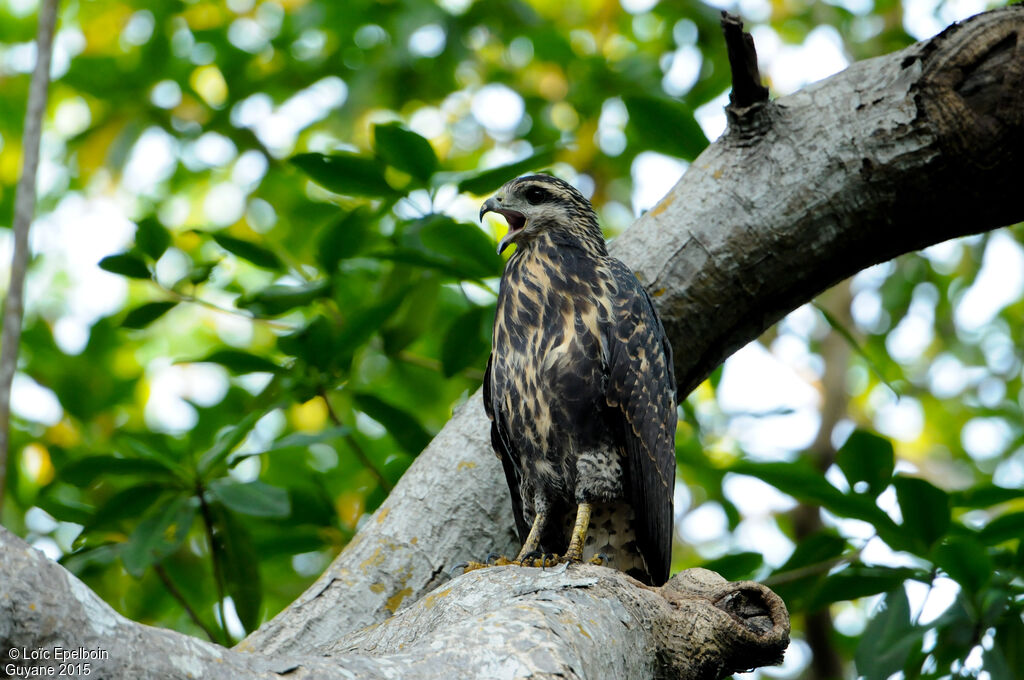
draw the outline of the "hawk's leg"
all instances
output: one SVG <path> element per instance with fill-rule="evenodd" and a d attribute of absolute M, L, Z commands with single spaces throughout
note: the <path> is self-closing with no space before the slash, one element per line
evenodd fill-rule
<path fill-rule="evenodd" d="M 521 564 L 526 557 L 531 553 L 537 552 L 540 542 L 540 536 L 543 528 L 547 521 L 547 513 L 542 510 L 538 510 L 535 515 L 534 521 L 521 549 L 517 557 L 514 561 Z"/>
<path fill-rule="evenodd" d="M 578 508 L 574 527 L 572 531 L 570 542 L 564 557 L 565 561 L 572 562 L 577 562 L 582 560 L 585 541 L 590 521 L 591 513 L 591 505 L 587 502 L 579 502 Z"/>

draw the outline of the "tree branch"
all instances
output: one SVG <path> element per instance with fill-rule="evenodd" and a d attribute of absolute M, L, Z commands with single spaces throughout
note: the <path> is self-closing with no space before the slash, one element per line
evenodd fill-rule
<path fill-rule="evenodd" d="M 16 191 L 14 217 L 12 227 L 14 238 L 10 278 L 4 309 L 2 332 L 0 336 L 0 510 L 3 506 L 10 439 L 10 400 L 12 384 L 16 368 L 23 321 L 24 283 L 29 259 L 28 234 L 35 212 L 36 180 L 43 115 L 46 108 L 53 40 L 57 10 L 57 0 L 43 0 L 39 7 L 36 43 L 36 62 L 31 79 L 24 123 L 22 142 L 23 165 Z"/>
<path fill-rule="evenodd" d="M 0 668 L 13 676 L 12 668 L 59 668 L 58 650 L 81 650 L 97 656 L 87 674 L 140 680 L 203 677 L 251 678 L 286 675 L 290 678 L 384 678 L 493 677 L 548 674 L 566 678 L 608 677 L 623 678 L 673 677 L 687 680 L 714 678 L 779 660 L 788 642 L 789 621 L 782 601 L 762 585 L 749 582 L 729 583 L 711 571 L 696 569 L 680 573 L 662 588 L 649 588 L 614 570 L 586 565 L 545 570 L 504 567 L 475 572 L 451 583 L 384 622 L 298 656 L 232 651 L 182 634 L 133 623 L 117 614 L 77 579 L 6 530 L 0 528 L 0 582 L 5 583 L 0 605 Z M 20 650 L 33 651 L 37 659 L 18 659 Z"/>

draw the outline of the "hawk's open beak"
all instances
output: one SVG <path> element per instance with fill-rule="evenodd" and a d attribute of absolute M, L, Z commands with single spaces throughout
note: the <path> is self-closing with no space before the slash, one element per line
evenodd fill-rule
<path fill-rule="evenodd" d="M 509 230 L 506 235 L 502 238 L 498 245 L 497 251 L 499 255 L 510 245 L 525 226 L 526 218 L 521 212 L 505 208 L 503 208 L 499 200 L 495 197 L 491 197 L 485 201 L 481 208 L 479 217 L 481 221 L 486 213 L 493 212 L 500 214 L 505 218 L 509 226 Z"/>

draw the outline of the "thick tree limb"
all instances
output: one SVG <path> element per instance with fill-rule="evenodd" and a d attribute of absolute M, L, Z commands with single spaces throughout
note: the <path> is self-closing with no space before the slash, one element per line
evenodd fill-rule
<path fill-rule="evenodd" d="M 788 642 L 789 620 L 783 602 L 764 586 L 752 582 L 730 583 L 710 571 L 695 569 L 681 573 L 662 588 L 646 588 L 618 571 L 586 565 L 545 570 L 507 567 L 473 573 L 446 585 L 377 627 L 366 628 L 302 656 L 228 650 L 181 634 L 134 623 L 117 614 L 77 579 L 4 529 L 0 533 L 0 672 L 13 677 L 17 668 L 52 668 L 61 673 L 61 650 L 84 650 L 89 673 L 74 665 L 71 675 L 160 680 L 201 677 L 262 678 L 286 675 L 290 678 L 468 678 L 533 677 L 588 678 L 598 677 L 712 679 L 779 660 Z"/>
<path fill-rule="evenodd" d="M 614 253 L 637 271 L 657 302 L 675 348 L 677 379 L 685 395 L 727 356 L 791 310 L 835 282 L 873 263 L 958 235 L 986 230 L 1024 218 L 1024 204 L 1016 200 L 1024 159 L 1024 9 L 1018 6 L 985 14 L 899 53 L 862 63 L 790 97 L 732 112 L 729 133 L 700 156 L 669 195 L 614 244 Z M 678 580 L 659 592 L 627 585 L 625 577 L 600 568 L 584 567 L 534 574 L 528 570 L 496 569 L 468 574 L 439 589 L 451 564 L 495 550 L 509 551 L 513 524 L 504 479 L 489 446 L 486 421 L 477 395 L 462 407 L 401 480 L 393 493 L 320 580 L 292 605 L 239 645 L 248 655 L 119 620 L 61 569 L 26 561 L 24 546 L 7 534 L 0 534 L 0 644 L 124 637 L 122 677 L 182 677 L 166 664 L 194 660 L 194 674 L 216 667 L 216 676 L 247 677 L 258 670 L 304 676 L 340 677 L 340 666 L 367 677 L 385 677 L 448 672 L 429 668 L 425 657 L 457 659 L 459 646 L 486 645 L 474 659 L 491 659 L 507 638 L 525 646 L 506 650 L 500 669 L 525 674 L 529 663 L 541 675 L 565 671 L 545 664 L 566 662 L 573 674 L 586 674 L 599 650 L 593 634 L 611 625 L 620 655 L 641 654 L 627 677 L 689 670 L 695 678 L 714 666 L 698 656 L 673 661 L 671 649 L 687 655 L 687 640 L 660 612 L 659 598 L 682 610 L 693 598 L 672 596 Z M 750 613 L 743 620 L 763 620 L 766 608 L 776 615 L 754 640 L 770 648 L 780 643 L 778 608 L 757 588 L 753 600 L 734 595 L 725 600 Z M 581 638 L 569 637 L 593 615 L 600 624 Z M 712 626 L 723 639 L 740 634 L 724 620 Z M 703 607 L 687 626 L 714 614 Z M 629 617 L 625 629 L 614 624 L 615 613 Z M 403 621 L 419 636 L 404 638 Z M 736 656 L 724 666 L 746 663 Z M 487 637 L 495 624 L 502 635 Z"/>

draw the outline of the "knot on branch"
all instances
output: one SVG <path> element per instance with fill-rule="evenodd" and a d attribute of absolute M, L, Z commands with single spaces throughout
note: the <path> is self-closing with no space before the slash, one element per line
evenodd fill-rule
<path fill-rule="evenodd" d="M 716 679 L 762 666 L 780 663 L 789 642 L 789 616 L 783 600 L 764 585 L 750 581 L 730 582 L 714 572 L 699 567 L 680 572 L 659 590 L 673 611 L 660 633 L 663 639 L 661 649 L 663 669 L 687 677 Z"/>
<path fill-rule="evenodd" d="M 743 23 L 739 16 L 721 11 L 721 24 L 725 40 L 732 77 L 732 91 L 730 95 L 730 103 L 726 110 L 731 124 L 736 123 L 746 123 L 749 115 L 768 101 L 768 89 L 762 84 L 758 66 L 755 45 L 751 34 L 743 31 Z"/>

